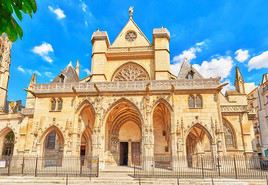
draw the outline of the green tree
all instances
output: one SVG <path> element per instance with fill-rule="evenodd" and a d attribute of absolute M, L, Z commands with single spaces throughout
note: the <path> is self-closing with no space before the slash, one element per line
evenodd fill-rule
<path fill-rule="evenodd" d="M 34 0 L 0 0 L 0 36 L 4 33 L 6 33 L 9 39 L 13 42 L 15 41 L 19 38 L 21 39 L 23 35 L 23 31 L 22 29 L 16 20 L 16 18 L 21 21 L 22 21 L 23 17 L 23 13 L 27 14 L 31 17 L 36 12 L 37 8 L 36 1 Z"/>

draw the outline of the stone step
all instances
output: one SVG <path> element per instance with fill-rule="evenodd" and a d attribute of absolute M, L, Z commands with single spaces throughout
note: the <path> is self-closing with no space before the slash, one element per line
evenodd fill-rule
<path fill-rule="evenodd" d="M 68 185 L 82 185 L 87 184 L 106 185 L 164 185 L 162 184 L 169 185 L 176 185 L 178 184 L 176 179 L 160 179 L 154 178 L 140 179 L 136 179 L 125 177 L 117 178 L 119 177 L 110 177 L 90 178 L 92 179 L 81 177 L 70 177 L 68 180 Z M 32 177 L 26 176 L 28 177 L 16 176 L 5 177 L 1 176 L 0 179 L 0 185 L 57 185 L 66 185 L 66 179 L 63 177 Z M 249 180 L 245 179 L 241 180 L 231 179 L 213 179 L 214 185 L 267 185 L 266 180 L 252 179 Z M 180 179 L 179 182 L 180 185 L 212 185 L 212 179 Z"/>

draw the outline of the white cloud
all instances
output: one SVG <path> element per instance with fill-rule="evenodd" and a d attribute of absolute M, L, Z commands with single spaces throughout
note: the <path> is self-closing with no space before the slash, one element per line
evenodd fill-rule
<path fill-rule="evenodd" d="M 86 13 L 87 11 L 87 6 L 85 2 L 81 1 L 81 5 L 82 11 Z"/>
<path fill-rule="evenodd" d="M 182 62 L 176 62 L 178 63 L 174 63 L 170 65 L 171 73 L 177 76 L 178 76 L 178 74 L 182 64 Z"/>
<path fill-rule="evenodd" d="M 171 72 L 177 76 L 180 69 L 182 62 L 186 59 L 190 62 L 192 60 L 196 58 L 196 54 L 201 52 L 203 48 L 206 43 L 206 41 L 202 41 L 197 43 L 192 47 L 187 50 L 184 50 L 181 54 L 174 56 L 172 60 L 174 62 L 171 65 Z"/>
<path fill-rule="evenodd" d="M 58 17 L 56 18 L 60 20 L 63 19 L 67 16 L 65 15 L 63 10 L 59 8 L 53 8 L 52 6 L 48 6 L 48 9 Z"/>
<path fill-rule="evenodd" d="M 18 66 L 17 69 L 19 71 L 23 73 L 25 73 L 26 72 L 22 66 Z"/>
<path fill-rule="evenodd" d="M 222 83 L 228 83 L 226 86 L 225 85 L 221 91 L 224 95 L 226 91 L 230 90 L 234 90 L 235 89 L 234 84 L 233 86 L 229 79 L 226 80 Z"/>
<path fill-rule="evenodd" d="M 91 73 L 89 69 L 85 68 L 83 71 L 88 75 L 90 75 L 90 73 Z"/>
<path fill-rule="evenodd" d="M 261 54 L 251 58 L 248 63 L 248 70 L 251 71 L 253 69 L 255 69 L 268 68 L 268 51 L 266 51 L 262 53 Z"/>
<path fill-rule="evenodd" d="M 205 45 L 205 41 L 197 43 L 196 42 L 195 46 L 192 47 L 187 50 L 185 50 L 180 54 L 173 57 L 173 61 L 176 62 L 181 62 L 185 59 L 188 59 L 186 60 L 190 61 L 196 58 L 196 54 L 202 51 L 202 47 Z"/>
<path fill-rule="evenodd" d="M 248 50 L 246 50 L 240 49 L 236 51 L 235 54 L 236 54 L 235 58 L 237 61 L 242 63 L 243 62 L 244 62 L 250 57 L 249 52 Z"/>
<path fill-rule="evenodd" d="M 212 77 L 220 77 L 223 79 L 227 78 L 229 75 L 233 66 L 233 59 L 229 56 L 219 56 L 219 57 L 211 59 L 210 61 L 203 61 L 201 65 L 197 64 L 194 64 L 193 67 L 200 72 L 203 76 L 207 78 Z"/>
<path fill-rule="evenodd" d="M 256 84 L 253 82 L 249 82 L 251 83 L 245 83 L 244 87 L 245 85 L 245 93 L 248 94 L 249 93 L 256 88 Z"/>
<path fill-rule="evenodd" d="M 53 78 L 54 77 L 52 72 L 47 72 L 49 71 L 45 72 L 44 71 L 44 75 L 49 78 Z"/>
<path fill-rule="evenodd" d="M 45 43 L 40 44 L 42 45 L 36 46 L 32 49 L 32 52 L 38 55 L 44 59 L 46 61 L 50 63 L 54 62 L 53 61 L 51 57 L 50 58 L 49 53 L 54 52 L 52 45 L 48 43 L 44 42 Z"/>
<path fill-rule="evenodd" d="M 28 69 L 23 67 L 24 66 L 19 65 L 17 68 L 17 70 L 21 72 L 22 73 L 26 74 L 31 75 L 34 73 L 38 76 L 42 76 L 40 72 L 37 70 Z"/>

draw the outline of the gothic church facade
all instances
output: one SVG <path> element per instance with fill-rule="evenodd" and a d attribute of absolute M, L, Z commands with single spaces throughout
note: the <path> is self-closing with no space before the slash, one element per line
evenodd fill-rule
<path fill-rule="evenodd" d="M 39 84 L 34 73 L 26 90 L 27 95 L 25 108 L 20 109 L 15 102 L 7 104 L 6 98 L 9 75 L 10 55 L 11 44 L 4 36 L 0 40 L 1 67 L 0 76 L 0 105 L 1 109 L 0 122 L 0 152 L 2 156 L 21 155 L 64 158 L 72 156 L 80 157 L 91 156 L 98 156 L 101 168 L 111 165 L 130 165 L 136 164 L 149 165 L 162 158 L 166 158 L 171 167 L 177 157 L 190 157 L 202 155 L 214 156 L 219 155 L 237 155 L 242 154 L 253 155 L 252 145 L 251 143 L 254 138 L 252 124 L 248 117 L 247 102 L 243 78 L 238 68 L 236 69 L 235 91 L 227 91 L 224 96 L 221 91 L 225 84 L 221 83 L 219 78 L 205 78 L 185 60 L 182 65 L 178 76 L 173 75 L 170 71 L 170 52 L 169 48 L 170 34 L 166 28 L 157 28 L 152 31 L 153 38 L 150 42 L 134 21 L 131 9 L 129 19 L 115 40 L 111 44 L 107 32 L 98 30 L 92 34 L 92 61 L 91 66 L 92 74 L 83 79 L 79 79 L 79 61 L 74 68 L 70 63 L 50 84 Z"/>

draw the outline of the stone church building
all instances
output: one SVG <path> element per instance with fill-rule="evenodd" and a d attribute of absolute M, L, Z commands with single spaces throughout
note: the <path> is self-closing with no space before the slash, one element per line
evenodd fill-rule
<path fill-rule="evenodd" d="M 46 158 L 56 157 L 62 159 L 72 156 L 77 157 L 98 156 L 101 169 L 110 165 L 131 165 L 135 164 L 150 165 L 157 161 L 165 160 L 171 166 L 178 157 L 191 157 L 201 155 L 210 156 L 244 154 L 253 155 L 252 142 L 254 138 L 252 124 L 248 117 L 247 102 L 243 78 L 238 68 L 236 69 L 235 90 L 227 91 L 225 95 L 220 92 L 225 85 L 221 83 L 220 78 L 205 78 L 185 60 L 180 69 L 178 76 L 173 75 L 170 70 L 170 34 L 167 28 L 154 28 L 152 34 L 152 40 L 148 40 L 133 19 L 131 8 L 129 14 L 129 19 L 114 41 L 110 41 L 107 32 L 98 30 L 92 34 L 91 41 L 92 46 L 91 69 L 92 74 L 83 79 L 79 79 L 79 61 L 74 67 L 70 64 L 54 78 L 51 83 L 39 84 L 34 73 L 26 90 L 27 95 L 25 107 L 21 107 L 20 102 L 10 102 L 6 101 L 8 86 L 11 44 L 6 37 L 0 37 L 0 105 L 1 109 L 0 120 L 0 155 L 5 156 L 38 156 Z"/>

